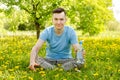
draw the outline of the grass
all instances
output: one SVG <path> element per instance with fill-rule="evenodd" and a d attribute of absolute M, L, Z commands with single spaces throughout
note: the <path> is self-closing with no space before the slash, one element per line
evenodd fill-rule
<path fill-rule="evenodd" d="M 29 57 L 31 49 L 36 42 L 36 36 L 34 35 L 31 36 L 27 35 L 12 36 L 2 37 L 0 39 L 0 80 L 119 80 L 120 72 L 120 36 L 114 37 L 113 38 L 111 33 L 111 36 L 103 37 L 101 36 L 103 35 L 91 37 L 79 37 L 79 40 L 84 40 L 84 44 L 83 45 L 86 51 L 86 57 L 85 55 L 86 62 L 84 68 L 81 69 L 81 72 L 71 71 L 63 71 L 63 69 L 59 68 L 57 68 L 53 70 L 45 70 L 42 68 L 37 68 L 37 70 L 38 71 L 34 72 L 28 69 L 29 61 Z M 44 58 L 45 54 L 45 44 L 39 52 L 39 55 L 43 56 Z M 73 56 L 75 55 L 73 52 Z M 106 35 L 108 34 L 106 33 L 105 33 Z M 112 33 L 115 34 L 116 34 L 117 33 Z M 117 35 L 113 35 L 115 36 Z"/>

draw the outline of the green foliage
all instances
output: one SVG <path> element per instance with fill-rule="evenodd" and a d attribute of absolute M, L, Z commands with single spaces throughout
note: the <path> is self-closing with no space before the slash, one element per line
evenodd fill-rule
<path fill-rule="evenodd" d="M 43 0 L 45 1 L 41 0 L 25 0 L 27 1 L 21 0 L 20 4 L 19 2 L 19 7 L 24 10 L 28 12 L 31 16 L 33 21 L 35 22 L 33 23 L 39 23 L 40 25 L 40 27 L 44 27 L 47 22 L 47 18 L 48 20 L 52 12 L 52 10 L 58 6 L 60 5 L 58 4 L 62 1 L 60 0 Z"/>
<path fill-rule="evenodd" d="M 27 17 L 28 19 L 28 14 L 25 13 L 25 11 L 17 10 L 13 9 L 12 8 L 11 13 L 10 12 L 7 16 L 6 22 L 5 20 L 4 25 L 5 29 L 12 31 L 16 31 L 18 28 L 19 24 L 22 24 L 29 21 L 28 20 Z M 23 14 L 24 14 L 24 15 L 23 16 Z"/>
<path fill-rule="evenodd" d="M 19 30 L 26 30 L 26 25 L 24 24 L 19 24 L 18 29 Z"/>
<path fill-rule="evenodd" d="M 103 1 L 93 0 L 75 0 L 77 1 L 73 3 L 75 4 L 71 4 L 71 7 L 73 11 L 71 11 L 70 10 L 69 15 L 71 19 L 71 22 L 77 26 L 76 28 L 82 30 L 84 35 L 84 33 L 89 33 L 91 35 L 97 34 L 101 31 L 104 30 L 104 24 L 111 19 L 112 19 L 113 15 L 112 17 L 112 12 L 108 10 L 108 6 L 112 5 L 111 4 L 111 1 L 109 0 L 110 1 L 106 0 L 105 1 L 101 0 Z M 74 6 L 75 5 L 77 6 Z"/>
<path fill-rule="evenodd" d="M 35 30 L 35 28 L 33 22 L 29 23 L 25 23 L 21 24 L 18 25 L 18 30 L 25 31 L 31 30 Z"/>

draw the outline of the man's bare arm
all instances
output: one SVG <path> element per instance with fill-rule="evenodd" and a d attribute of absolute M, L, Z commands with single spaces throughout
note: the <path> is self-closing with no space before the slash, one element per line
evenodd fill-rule
<path fill-rule="evenodd" d="M 39 64 L 35 63 L 35 59 L 37 55 L 39 50 L 42 46 L 44 42 L 43 40 L 39 39 L 38 40 L 34 47 L 32 48 L 30 56 L 30 64 L 29 68 L 32 70 L 35 70 L 34 66 L 37 66 Z"/>

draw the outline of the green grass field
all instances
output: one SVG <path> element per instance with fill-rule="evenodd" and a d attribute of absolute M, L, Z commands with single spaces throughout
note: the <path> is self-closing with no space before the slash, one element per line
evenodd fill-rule
<path fill-rule="evenodd" d="M 114 37 L 108 37 L 110 36 L 104 37 L 79 37 L 79 40 L 84 40 L 84 41 L 83 45 L 86 51 L 86 57 L 85 55 L 86 62 L 84 68 L 81 69 L 81 72 L 71 71 L 63 71 L 63 69 L 59 68 L 57 68 L 53 70 L 43 70 L 43 68 L 37 68 L 37 70 L 38 71 L 34 72 L 28 69 L 29 63 L 30 52 L 33 46 L 36 42 L 36 36 L 29 36 L 25 35 L 27 36 L 15 36 L 1 37 L 0 40 L 0 80 L 120 80 L 120 36 Z M 40 55 L 44 57 L 45 55 L 45 44 L 40 51 L 39 54 Z M 73 56 L 75 55 L 73 51 Z"/>

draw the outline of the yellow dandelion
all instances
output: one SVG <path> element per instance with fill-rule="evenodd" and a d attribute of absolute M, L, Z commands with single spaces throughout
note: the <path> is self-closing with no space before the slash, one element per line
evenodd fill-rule
<path fill-rule="evenodd" d="M 8 67 L 6 65 L 2 65 L 3 69 L 4 68 Z"/>
<path fill-rule="evenodd" d="M 32 77 L 28 77 L 29 80 L 33 80 L 33 78 Z"/>
<path fill-rule="evenodd" d="M 36 68 L 37 72 L 39 69 L 40 68 Z"/>
<path fill-rule="evenodd" d="M 0 71 L 0 75 L 2 75 L 2 71 Z"/>
<path fill-rule="evenodd" d="M 69 72 L 66 73 L 70 76 L 72 74 Z"/>
<path fill-rule="evenodd" d="M 75 71 L 80 70 L 77 68 L 75 68 Z"/>
<path fill-rule="evenodd" d="M 20 66 L 15 66 L 15 69 L 18 69 L 19 67 Z"/>
<path fill-rule="evenodd" d="M 95 76 L 95 77 L 99 75 L 97 72 L 92 75 Z"/>
<path fill-rule="evenodd" d="M 42 78 L 43 77 L 47 74 L 41 74 Z"/>
<path fill-rule="evenodd" d="M 110 70 L 113 68 L 110 66 L 109 65 L 107 69 Z"/>
<path fill-rule="evenodd" d="M 66 80 L 68 79 L 64 79 L 62 80 Z"/>
<path fill-rule="evenodd" d="M 83 77 L 87 78 L 89 76 L 86 75 Z"/>
<path fill-rule="evenodd" d="M 57 66 L 54 70 L 55 70 L 55 71 L 59 69 Z"/>
<path fill-rule="evenodd" d="M 40 69 L 41 70 L 43 70 L 42 66 Z"/>
<path fill-rule="evenodd" d="M 15 70 L 13 69 L 7 69 L 12 72 L 13 71 Z"/>
<path fill-rule="evenodd" d="M 87 67 L 86 63 L 83 65 L 85 69 Z"/>
<path fill-rule="evenodd" d="M 56 74 L 55 77 L 59 77 L 59 74 Z"/>
<path fill-rule="evenodd" d="M 61 69 L 60 67 L 59 71 L 63 71 L 62 67 Z"/>
<path fill-rule="evenodd" d="M 45 74 L 45 71 L 40 71 L 39 73 L 41 74 Z"/>
<path fill-rule="evenodd" d="M 9 62 L 5 62 L 5 64 L 9 64 Z"/>
<path fill-rule="evenodd" d="M 22 78 L 26 78 L 28 76 L 22 76 Z"/>
<path fill-rule="evenodd" d="M 25 71 L 21 72 L 25 75 L 28 73 Z"/>
<path fill-rule="evenodd" d="M 0 57 L 0 60 L 4 60 L 4 58 L 2 57 Z"/>
<path fill-rule="evenodd" d="M 57 64 L 58 67 L 62 66 L 60 65 L 62 64 Z"/>
<path fill-rule="evenodd" d="M 12 79 L 16 78 L 14 76 L 10 76 L 11 80 Z"/>
<path fill-rule="evenodd" d="M 120 72 L 120 69 L 117 71 Z"/>
<path fill-rule="evenodd" d="M 110 58 L 105 58 L 108 60 L 110 60 Z"/>

